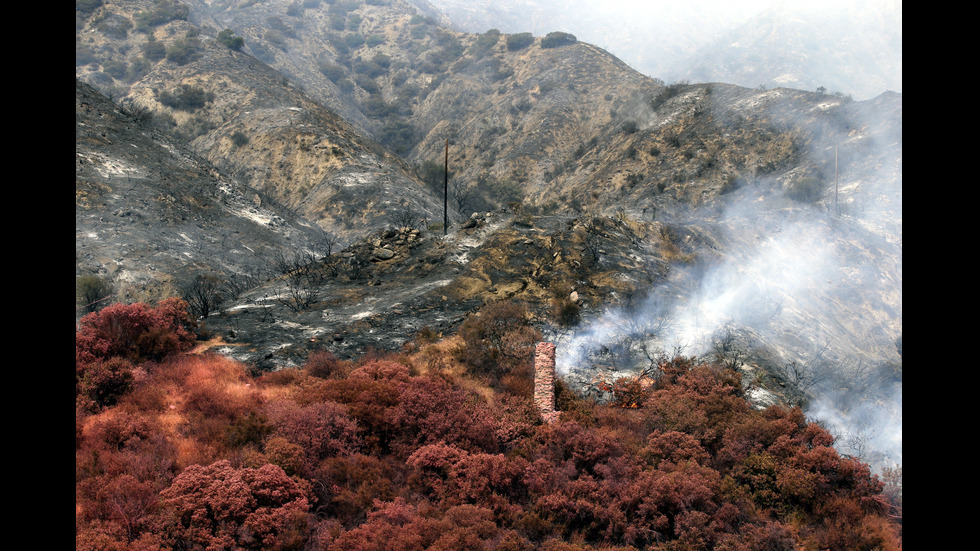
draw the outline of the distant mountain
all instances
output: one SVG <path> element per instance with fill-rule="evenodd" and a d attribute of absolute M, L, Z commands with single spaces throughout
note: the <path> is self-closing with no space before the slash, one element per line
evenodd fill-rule
<path fill-rule="evenodd" d="M 902 91 L 902 24 L 901 3 L 893 1 L 849 3 L 838 9 L 822 11 L 816 6 L 785 5 L 763 12 L 699 49 L 684 61 L 674 65 L 671 73 L 695 82 L 726 82 L 744 86 L 785 87 L 812 90 L 820 88 L 862 99 L 870 99 L 885 91 Z"/>
<path fill-rule="evenodd" d="M 431 0 L 434 5 L 445 12 L 457 28 L 470 32 L 482 32 L 492 27 L 508 33 L 528 31 L 540 36 L 552 31 L 564 31 L 609 50 L 638 71 L 664 81 L 720 82 L 749 87 L 784 87 L 813 90 L 819 87 L 867 100 L 885 91 L 902 91 L 902 2 L 895 0 L 855 3 L 806 3 L 773 1 L 767 4 L 730 2 L 634 3 L 587 0 L 560 4 L 547 0 L 488 1 Z"/>

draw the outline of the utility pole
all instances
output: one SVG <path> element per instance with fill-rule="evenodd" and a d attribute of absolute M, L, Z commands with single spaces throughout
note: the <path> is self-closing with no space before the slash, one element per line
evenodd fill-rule
<path fill-rule="evenodd" d="M 445 154 L 444 193 L 444 237 L 448 232 L 448 144 L 448 138 L 446 139 Z"/>

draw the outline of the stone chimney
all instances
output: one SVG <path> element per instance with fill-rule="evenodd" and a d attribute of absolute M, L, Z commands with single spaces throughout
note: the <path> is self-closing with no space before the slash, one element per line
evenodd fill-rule
<path fill-rule="evenodd" d="M 555 344 L 547 342 L 538 342 L 535 349 L 534 366 L 534 403 L 544 421 L 548 423 L 556 423 L 561 413 L 555 410 L 554 381 L 555 377 Z"/>

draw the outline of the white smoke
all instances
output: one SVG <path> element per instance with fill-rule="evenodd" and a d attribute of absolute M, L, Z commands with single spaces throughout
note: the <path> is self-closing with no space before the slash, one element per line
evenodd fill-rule
<path fill-rule="evenodd" d="M 717 249 L 701 251 L 693 266 L 680 266 L 636 308 L 612 308 L 558 342 L 557 369 L 562 376 L 578 378 L 595 373 L 597 364 L 613 372 L 628 373 L 648 366 L 653 358 L 665 359 L 676 353 L 720 362 L 724 339 L 741 355 L 751 376 L 756 363 L 768 362 L 770 368 L 794 366 L 802 389 L 811 394 L 807 415 L 821 422 L 838 438 L 838 450 L 882 467 L 901 461 L 901 384 L 880 375 L 880 364 L 901 362 L 894 344 L 901 335 L 901 246 L 867 230 L 861 218 L 831 216 L 825 208 L 804 206 L 780 197 L 773 182 L 758 182 L 739 191 L 740 199 L 730 203 L 717 219 L 678 221 L 677 232 L 709 230 Z"/>
<path fill-rule="evenodd" d="M 868 463 L 878 472 L 887 467 L 902 465 L 902 385 L 894 385 L 885 389 L 887 393 L 876 396 L 874 400 L 853 400 L 839 392 L 826 391 L 818 395 L 809 405 L 806 412 L 809 417 L 820 421 L 837 439 L 835 446 L 842 453 L 860 458 Z M 846 409 L 841 407 L 842 404 L 849 404 Z"/>

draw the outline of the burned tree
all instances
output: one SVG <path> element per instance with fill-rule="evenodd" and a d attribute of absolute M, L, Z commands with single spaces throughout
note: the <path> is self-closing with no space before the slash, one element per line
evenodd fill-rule
<path fill-rule="evenodd" d="M 715 361 L 719 364 L 730 370 L 737 371 L 743 368 L 748 357 L 748 347 L 736 329 L 734 323 L 729 322 L 720 330 L 712 345 L 713 352 Z"/>
<path fill-rule="evenodd" d="M 470 213 L 474 212 L 473 204 L 473 192 L 472 188 L 467 186 L 459 179 L 454 179 L 449 182 L 450 189 L 449 190 L 455 212 L 460 215 L 465 217 Z"/>
<path fill-rule="evenodd" d="M 276 254 L 273 262 L 276 270 L 284 276 L 282 286 L 277 287 L 276 298 L 279 303 L 296 312 L 309 308 L 319 300 L 322 292 L 322 287 L 326 282 L 328 276 L 321 263 L 312 253 L 296 252 L 291 256 L 287 256 L 281 252 Z"/>
<path fill-rule="evenodd" d="M 389 213 L 387 217 L 388 224 L 392 227 L 397 229 L 406 227 L 419 230 L 425 229 L 428 225 L 428 221 L 424 214 L 418 211 L 414 208 L 410 206 L 405 206 Z"/>
<path fill-rule="evenodd" d="M 184 286 L 182 294 L 189 306 L 191 313 L 201 319 L 205 319 L 218 310 L 224 302 L 224 298 L 221 292 L 223 285 L 223 280 L 217 276 L 210 274 L 198 274 L 188 283 Z"/>

